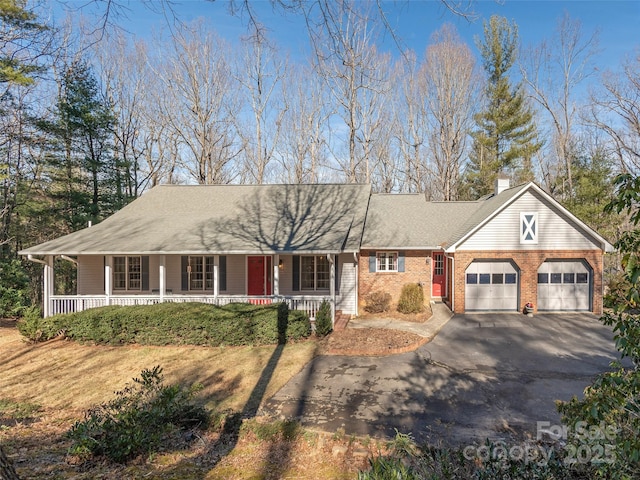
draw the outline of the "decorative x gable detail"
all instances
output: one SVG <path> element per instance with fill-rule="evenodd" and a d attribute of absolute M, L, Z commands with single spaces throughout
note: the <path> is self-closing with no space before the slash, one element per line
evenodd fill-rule
<path fill-rule="evenodd" d="M 520 217 L 520 244 L 538 244 L 538 212 L 521 212 Z"/>

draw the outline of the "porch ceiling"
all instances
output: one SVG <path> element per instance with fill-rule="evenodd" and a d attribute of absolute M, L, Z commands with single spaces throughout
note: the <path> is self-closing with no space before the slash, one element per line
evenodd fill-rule
<path fill-rule="evenodd" d="M 358 251 L 370 192 L 369 185 L 337 185 L 274 185 L 158 186 L 99 224 L 23 250 L 18 253 L 35 255 L 174 254 L 329 253 Z"/>

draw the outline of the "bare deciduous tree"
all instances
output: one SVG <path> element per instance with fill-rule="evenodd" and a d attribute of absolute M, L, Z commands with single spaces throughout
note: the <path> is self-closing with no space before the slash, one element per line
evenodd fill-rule
<path fill-rule="evenodd" d="M 434 34 L 431 45 L 427 48 L 425 59 L 420 75 L 424 80 L 424 91 L 422 96 L 426 104 L 428 148 L 433 166 L 432 170 L 436 186 L 435 199 L 448 201 L 456 200 L 461 164 L 467 149 L 469 134 L 473 126 L 473 113 L 478 94 L 479 76 L 477 72 L 474 57 L 468 46 L 462 42 L 453 26 L 447 24 Z"/>
<path fill-rule="evenodd" d="M 191 177 L 201 184 L 228 183 L 234 178 L 235 173 L 230 168 L 232 160 L 238 156 L 240 149 L 234 130 L 232 112 L 238 111 L 236 89 L 232 81 L 232 73 L 225 55 L 230 49 L 201 22 L 182 26 L 173 33 L 171 42 L 163 51 L 163 60 L 155 73 L 164 85 L 158 103 L 159 122 L 169 127 L 168 135 L 176 143 L 180 160 L 179 164 Z"/>
<path fill-rule="evenodd" d="M 282 119 L 286 109 L 286 103 L 282 102 L 281 87 L 282 80 L 287 70 L 286 65 L 278 59 L 276 50 L 270 45 L 266 36 L 262 31 L 261 27 L 257 25 L 256 30 L 251 37 L 245 39 L 242 60 L 235 79 L 244 88 L 247 108 L 240 110 L 234 119 L 243 147 L 243 158 L 242 177 L 243 183 L 263 183 L 270 178 L 268 168 L 273 159 L 282 130 Z"/>
<path fill-rule="evenodd" d="M 640 173 L 640 54 L 636 54 L 635 58 L 625 61 L 620 72 L 616 73 L 608 72 L 603 75 L 602 82 L 602 88 L 591 92 L 591 103 L 592 107 L 588 119 L 593 126 L 606 133 L 612 142 L 614 157 L 618 159 L 622 171 L 636 174 Z"/>
<path fill-rule="evenodd" d="M 575 156 L 576 126 L 580 107 L 576 99 L 576 88 L 595 71 L 591 63 L 597 48 L 598 36 L 597 31 L 586 38 L 583 34 L 581 22 L 570 18 L 566 13 L 558 22 L 555 34 L 551 40 L 546 40 L 536 47 L 525 50 L 521 56 L 520 69 L 525 82 L 533 99 L 542 109 L 550 121 L 552 157 L 558 166 L 556 170 L 562 171 L 563 180 L 560 193 L 565 197 L 571 197 L 573 190 L 572 162 Z M 556 190 L 556 180 L 551 173 L 553 166 L 542 164 L 546 186 L 551 191 Z"/>
<path fill-rule="evenodd" d="M 346 127 L 346 153 L 339 152 L 336 145 L 331 145 L 337 164 L 348 182 L 369 182 L 371 170 L 368 146 L 358 142 L 366 141 L 380 125 L 374 118 L 378 104 L 388 87 L 386 74 L 383 69 L 384 62 L 373 45 L 374 31 L 370 24 L 366 4 L 361 9 L 361 4 L 340 0 L 321 5 L 323 22 L 321 27 L 311 32 L 318 72 L 327 84 L 336 107 L 337 115 Z"/>
<path fill-rule="evenodd" d="M 278 149 L 283 181 L 290 183 L 315 183 L 323 180 L 323 168 L 327 160 L 327 140 L 325 133 L 327 118 L 329 114 L 325 105 L 322 82 L 307 67 L 289 68 L 289 73 L 283 83 L 283 100 L 286 104 L 285 112 L 282 118 L 282 134 L 280 144 Z"/>
<path fill-rule="evenodd" d="M 405 57 L 406 61 L 397 63 L 393 73 L 393 83 L 398 86 L 395 90 L 393 109 L 394 115 L 392 127 L 400 161 L 402 165 L 398 167 L 402 170 L 401 180 L 401 190 L 409 193 L 426 192 L 428 185 L 427 144 L 427 114 L 425 109 L 424 92 L 424 83 L 421 79 L 418 72 L 421 68 L 414 52 L 406 52 Z"/>

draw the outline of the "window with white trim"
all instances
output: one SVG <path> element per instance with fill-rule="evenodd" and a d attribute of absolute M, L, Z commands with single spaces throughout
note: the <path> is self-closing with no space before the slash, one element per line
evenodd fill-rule
<path fill-rule="evenodd" d="M 538 212 L 520 212 L 520 244 L 538 244 Z"/>
<path fill-rule="evenodd" d="M 300 256 L 300 284 L 301 290 L 328 290 L 330 287 L 330 264 L 327 258 L 323 255 L 317 256 Z"/>
<path fill-rule="evenodd" d="M 113 258 L 113 290 L 142 290 L 142 262 L 140 256 L 117 256 Z"/>
<path fill-rule="evenodd" d="M 210 256 L 189 256 L 188 259 L 189 286 L 189 290 L 213 290 L 214 261 L 214 257 Z"/>
<path fill-rule="evenodd" d="M 378 252 L 376 256 L 376 270 L 379 272 L 398 272 L 398 256 L 397 252 Z"/>

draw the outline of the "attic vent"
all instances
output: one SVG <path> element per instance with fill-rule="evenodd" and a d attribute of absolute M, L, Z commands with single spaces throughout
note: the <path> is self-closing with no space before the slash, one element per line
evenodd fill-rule
<path fill-rule="evenodd" d="M 538 244 L 538 212 L 520 212 L 520 244 Z"/>

